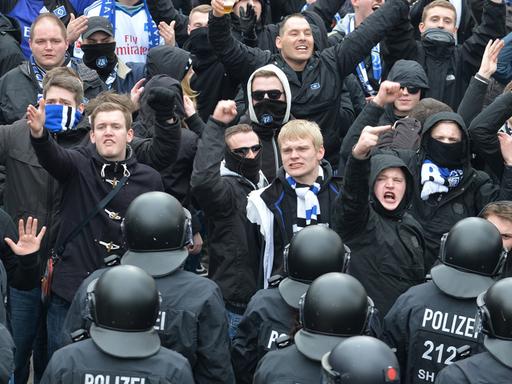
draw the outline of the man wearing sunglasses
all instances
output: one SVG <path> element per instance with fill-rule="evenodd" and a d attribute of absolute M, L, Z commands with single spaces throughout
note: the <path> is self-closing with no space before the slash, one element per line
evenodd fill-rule
<path fill-rule="evenodd" d="M 382 83 L 378 93 L 365 107 L 361 113 L 351 126 L 341 146 L 340 157 L 338 170 L 343 176 L 347 160 L 362 131 L 365 126 L 375 126 L 392 125 L 398 120 L 407 117 L 412 110 L 419 102 L 423 95 L 429 88 L 427 75 L 420 64 L 411 60 L 399 60 L 394 64 L 389 73 L 387 80 Z M 381 137 L 381 143 L 391 141 L 394 133 L 391 131 L 384 133 Z M 404 128 L 409 129 L 409 124 Z"/>
<path fill-rule="evenodd" d="M 235 102 L 231 100 L 223 100 L 218 103 L 199 141 L 191 178 L 192 194 L 205 213 L 208 231 L 209 277 L 219 285 L 223 296 L 229 321 L 229 333 L 232 338 L 251 297 L 262 284 L 259 272 L 258 240 L 256 231 L 246 218 L 246 210 L 247 196 L 250 192 L 268 184 L 260 171 L 261 165 L 262 146 L 258 137 L 248 124 L 230 125 L 237 115 Z"/>
<path fill-rule="evenodd" d="M 281 165 L 281 158 L 277 146 L 277 138 L 281 128 L 290 119 L 291 101 L 291 93 L 289 83 L 284 72 L 272 63 L 256 70 L 247 81 L 248 113 L 251 123 L 253 129 L 260 139 L 262 146 L 262 171 L 268 180 L 271 181 L 275 178 L 278 170 Z"/>

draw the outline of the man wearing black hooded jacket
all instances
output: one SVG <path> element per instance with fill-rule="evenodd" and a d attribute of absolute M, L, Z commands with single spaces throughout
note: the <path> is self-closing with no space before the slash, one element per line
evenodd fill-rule
<path fill-rule="evenodd" d="M 427 272 L 437 257 L 442 235 L 450 230 L 455 223 L 464 218 L 477 215 L 488 202 L 499 200 L 512 200 L 512 158 L 505 143 L 501 143 L 503 157 L 505 164 L 500 185 L 494 182 L 489 175 L 484 172 L 476 170 L 471 166 L 471 156 L 468 132 L 462 117 L 456 113 L 448 112 L 439 112 L 430 117 L 424 122 L 419 151 L 403 150 L 394 150 L 408 166 L 414 178 L 414 193 L 410 211 L 423 227 L 426 244 L 425 266 Z"/>
<path fill-rule="evenodd" d="M 343 189 L 336 202 L 335 227 L 338 233 L 348 243 L 353 255 L 348 272 L 359 280 L 373 299 L 381 317 L 385 316 L 398 296 L 414 285 L 423 283 L 425 278 L 424 262 L 425 244 L 420 224 L 406 210 L 412 198 L 413 188 L 413 178 L 405 163 L 399 158 L 390 154 L 379 154 L 369 157 L 370 151 L 378 144 L 379 136 L 390 130 L 392 126 L 365 127 L 348 160 L 346 168 Z"/>
<path fill-rule="evenodd" d="M 246 218 L 245 208 L 248 193 L 267 184 L 260 170 L 261 166 L 261 147 L 258 137 L 247 124 L 242 124 L 226 129 L 236 116 L 235 101 L 225 100 L 219 102 L 199 142 L 191 180 L 192 193 L 205 213 L 209 237 L 208 249 L 209 259 L 209 277 L 219 285 L 223 295 L 230 321 L 229 328 L 230 336 L 233 337 L 238 323 L 252 295 L 262 286 L 258 259 L 256 230 Z"/>

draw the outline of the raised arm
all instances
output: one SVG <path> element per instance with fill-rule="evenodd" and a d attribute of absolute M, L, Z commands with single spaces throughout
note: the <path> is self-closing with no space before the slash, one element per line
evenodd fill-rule
<path fill-rule="evenodd" d="M 370 53 L 371 49 L 385 37 L 389 31 L 401 24 L 408 22 L 409 6 L 407 2 L 403 0 L 388 0 L 385 4 L 364 20 L 362 24 L 355 30 L 346 36 L 344 40 L 334 46 L 322 51 L 321 55 L 329 56 L 337 62 L 338 70 L 343 77 L 353 72 L 356 65 L 365 56 Z"/>
<path fill-rule="evenodd" d="M 389 104 L 394 102 L 400 95 L 400 84 L 395 82 L 388 81 L 384 81 L 381 85 L 378 93 L 372 101 L 368 103 L 350 127 L 343 141 L 340 151 L 340 159 L 338 169 L 339 174 L 344 174 L 347 160 L 354 146 L 359 140 L 361 132 L 365 126 L 374 126 L 378 125 L 380 117 L 384 111 L 384 107 Z"/>
<path fill-rule="evenodd" d="M 354 147 L 349 158 L 346 166 L 342 192 L 337 199 L 335 204 L 336 218 L 335 228 L 338 233 L 343 239 L 348 240 L 358 235 L 366 226 L 369 216 L 369 185 L 370 163 L 370 151 L 377 145 L 380 135 L 385 132 L 391 130 L 391 125 L 373 127 L 367 126 L 362 131 L 358 141 Z"/>
<path fill-rule="evenodd" d="M 269 51 L 264 51 L 258 48 L 254 48 L 248 47 L 235 39 L 231 33 L 231 24 L 229 15 L 225 15 L 223 11 L 223 0 L 212 0 L 211 4 L 213 9 L 208 25 L 208 35 L 210 43 L 219 58 L 224 65 L 227 72 L 232 78 L 239 82 L 245 82 L 256 69 L 270 62 L 272 55 Z"/>
<path fill-rule="evenodd" d="M 469 78 L 477 72 L 481 62 L 484 52 L 489 40 L 503 37 L 506 33 L 505 26 L 505 4 L 500 0 L 484 0 L 482 19 L 481 23 L 475 29 L 472 34 L 464 43 L 462 47 L 462 58 L 465 64 L 463 68 L 465 77 Z"/>
<path fill-rule="evenodd" d="M 229 211 L 225 208 L 233 203 L 229 186 L 222 179 L 220 172 L 220 165 L 223 158 L 225 149 L 224 132 L 231 122 L 236 116 L 236 105 L 234 101 L 230 100 L 220 100 L 199 141 L 192 172 L 191 181 L 192 193 L 204 210 L 211 214 L 216 212 L 225 213 Z"/>

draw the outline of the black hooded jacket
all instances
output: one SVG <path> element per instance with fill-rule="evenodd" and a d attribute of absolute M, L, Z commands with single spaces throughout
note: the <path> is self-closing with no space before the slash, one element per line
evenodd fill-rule
<path fill-rule="evenodd" d="M 504 166 L 501 185 L 494 183 L 490 176 L 485 172 L 476 170 L 471 166 L 470 159 L 471 155 L 468 132 L 463 120 L 460 115 L 450 112 L 441 112 L 430 117 L 424 124 L 419 151 L 398 150 L 394 151 L 405 161 L 412 173 L 414 180 L 414 193 L 410 211 L 423 227 L 427 250 L 425 260 L 427 272 L 437 258 L 442 235 L 450 230 L 455 223 L 464 218 L 477 215 L 488 202 L 499 200 L 512 200 L 512 167 Z M 425 201 L 420 198 L 422 188 L 421 179 L 421 168 L 424 161 L 428 156 L 426 146 L 427 140 L 430 136 L 432 128 L 441 121 L 453 121 L 461 128 L 463 140 L 465 144 L 465 150 L 462 179 L 458 186 L 451 189 L 446 193 L 439 193 L 432 195 Z"/>
<path fill-rule="evenodd" d="M 392 154 L 376 154 L 371 159 L 359 160 L 350 155 L 347 165 L 342 192 L 336 201 L 335 210 L 335 229 L 351 250 L 351 260 L 348 272 L 361 282 L 382 316 L 386 314 L 398 296 L 414 285 L 424 282 L 425 277 L 424 260 L 425 245 L 421 225 L 406 211 L 413 194 L 413 177 L 403 161 Z M 387 211 L 379 202 L 374 194 L 373 189 L 378 176 L 384 170 L 390 168 L 401 168 L 406 178 L 406 187 L 405 194 L 395 211 Z"/>

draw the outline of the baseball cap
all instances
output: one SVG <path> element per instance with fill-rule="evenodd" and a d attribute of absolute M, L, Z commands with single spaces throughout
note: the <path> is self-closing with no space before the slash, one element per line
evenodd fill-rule
<path fill-rule="evenodd" d="M 112 25 L 108 18 L 101 16 L 92 16 L 88 18 L 88 26 L 86 31 L 82 35 L 82 39 L 86 39 L 96 32 L 100 31 L 106 33 L 114 38 L 114 34 Z"/>

